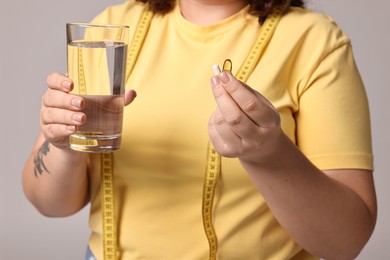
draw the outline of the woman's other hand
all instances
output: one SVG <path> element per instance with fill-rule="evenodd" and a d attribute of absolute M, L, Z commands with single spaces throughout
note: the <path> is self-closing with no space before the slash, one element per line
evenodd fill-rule
<path fill-rule="evenodd" d="M 211 142 L 217 152 L 222 155 L 228 157 L 236 157 L 242 160 L 257 161 L 271 152 L 273 142 L 282 132 L 280 125 L 280 118 L 278 113 L 269 101 L 259 93 L 235 78 L 227 71 L 223 71 L 222 73 L 211 78 L 212 88 L 217 105 L 216 109 L 209 119 L 209 134 Z"/>

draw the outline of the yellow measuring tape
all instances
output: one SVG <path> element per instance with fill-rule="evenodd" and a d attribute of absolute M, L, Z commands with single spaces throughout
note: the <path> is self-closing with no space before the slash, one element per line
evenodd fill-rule
<path fill-rule="evenodd" d="M 203 222 L 205 231 L 209 244 L 209 260 L 214 260 L 217 258 L 218 240 L 213 224 L 212 217 L 214 196 L 218 178 L 221 168 L 221 157 L 213 148 L 210 143 L 208 147 L 207 164 L 205 175 L 203 194 L 202 210 Z M 281 17 L 282 11 L 275 9 L 268 17 L 260 28 L 259 35 L 243 63 L 236 76 L 236 78 L 243 82 L 246 82 L 265 50 L 265 49 L 271 38 Z M 225 60 L 223 66 L 223 70 L 232 70 L 232 64 L 230 60 Z"/>
<path fill-rule="evenodd" d="M 113 153 L 101 153 L 101 197 L 102 219 L 103 243 L 103 254 L 105 260 L 117 260 L 117 244 L 115 215 L 114 188 Z M 134 39 L 129 50 L 128 51 L 127 62 L 126 81 L 132 70 L 146 34 L 153 15 L 153 13 L 146 8 L 142 15 L 136 31 Z M 86 86 L 82 48 L 78 48 L 78 85 L 79 89 L 78 94 L 83 95 L 87 94 L 87 90 Z M 98 141 L 78 138 L 70 136 L 70 141 L 75 144 L 83 146 L 96 146 Z M 118 38 L 120 38 L 123 31 L 118 31 Z"/>
<path fill-rule="evenodd" d="M 113 159 L 112 153 L 103 153 L 101 156 L 101 199 L 103 219 L 103 232 L 104 254 L 104 259 L 109 260 L 116 260 L 116 241 L 114 205 L 113 173 Z M 78 47 L 78 79 L 79 95 L 87 94 L 86 84 L 84 70 L 82 49 Z M 92 140 L 77 138 L 73 138 L 71 135 L 70 141 L 76 144 L 84 146 L 93 146 L 97 145 L 97 140 Z"/>
<path fill-rule="evenodd" d="M 78 54 L 78 80 L 79 90 L 79 94 L 87 94 L 87 92 L 85 80 L 85 76 L 83 63 L 83 59 L 82 50 L 81 48 L 77 48 Z"/>
<path fill-rule="evenodd" d="M 103 234 L 104 260 L 116 260 L 116 231 L 115 216 L 114 193 L 113 158 L 113 153 L 103 153 L 101 157 L 101 197 L 103 224 Z M 207 156 L 207 165 L 205 174 L 202 205 L 202 214 L 205 231 L 209 244 L 209 260 L 215 260 L 217 257 L 218 241 L 214 228 L 212 218 L 214 196 L 218 178 L 221 170 L 221 157 L 213 148 L 209 142 Z M 268 17 L 262 25 L 257 39 L 236 76 L 241 81 L 245 82 L 249 77 L 264 51 L 281 17 L 281 11 L 275 9 Z M 127 67 L 126 80 L 127 80 L 134 66 L 146 35 L 153 16 L 152 12 L 146 8 L 137 27 L 133 41 L 129 49 L 127 63 Z M 232 63 L 226 62 L 223 67 L 224 70 L 231 70 Z"/>
<path fill-rule="evenodd" d="M 116 228 L 115 215 L 114 192 L 113 162 L 113 153 L 102 153 L 101 156 L 101 201 L 102 207 L 103 229 L 103 237 L 104 259 L 107 260 L 116 260 Z"/>
<path fill-rule="evenodd" d="M 101 156 L 101 203 L 102 211 L 103 233 L 103 248 L 104 260 L 116 260 L 117 258 L 116 224 L 115 217 L 114 188 L 113 154 L 114 153 L 103 153 Z M 135 35 L 128 51 L 126 69 L 126 81 L 131 73 L 139 53 L 153 15 L 153 13 L 146 8 L 141 17 L 135 33 Z"/>
<path fill-rule="evenodd" d="M 208 146 L 206 171 L 205 175 L 203 192 L 202 209 L 202 213 L 203 223 L 205 231 L 209 244 L 209 259 L 216 259 L 218 242 L 215 230 L 213 225 L 212 218 L 212 213 L 214 197 L 217 180 L 220 172 L 221 162 L 221 158 L 219 154 L 215 151 L 210 143 Z"/>

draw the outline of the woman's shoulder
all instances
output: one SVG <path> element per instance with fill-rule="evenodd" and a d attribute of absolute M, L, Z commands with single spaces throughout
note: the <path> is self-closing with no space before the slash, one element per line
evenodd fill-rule
<path fill-rule="evenodd" d="M 332 45 L 337 45 L 344 44 L 350 41 L 348 37 L 331 17 L 319 12 L 311 10 L 293 7 L 285 14 L 280 22 L 279 28 L 285 32 L 291 32 L 287 34 L 291 37 L 296 37 L 301 40 L 317 42 L 318 44 L 325 43 Z"/>

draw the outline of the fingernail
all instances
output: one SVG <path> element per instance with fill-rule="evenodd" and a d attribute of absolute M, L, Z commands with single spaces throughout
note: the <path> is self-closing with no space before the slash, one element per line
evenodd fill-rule
<path fill-rule="evenodd" d="M 218 76 L 214 76 L 212 77 L 211 78 L 211 83 L 214 88 L 219 84 L 219 77 Z"/>
<path fill-rule="evenodd" d="M 84 118 L 84 115 L 80 114 L 73 114 L 72 117 L 73 120 L 77 122 L 82 122 Z"/>
<path fill-rule="evenodd" d="M 226 84 L 227 83 L 230 81 L 230 78 L 227 72 L 225 71 L 224 71 L 220 74 L 220 78 L 222 82 L 222 83 Z"/>
<path fill-rule="evenodd" d="M 74 97 L 71 101 L 71 105 L 75 107 L 80 108 L 82 107 L 82 100 L 75 98 Z"/>
<path fill-rule="evenodd" d="M 66 127 L 69 132 L 74 132 L 76 129 L 76 127 L 72 125 L 69 125 Z"/>
<path fill-rule="evenodd" d="M 71 84 L 71 82 L 67 80 L 66 80 L 62 82 L 62 85 L 65 89 L 70 90 Z"/>

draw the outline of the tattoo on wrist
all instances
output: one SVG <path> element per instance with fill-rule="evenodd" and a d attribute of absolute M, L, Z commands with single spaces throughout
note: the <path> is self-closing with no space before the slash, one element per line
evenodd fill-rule
<path fill-rule="evenodd" d="M 46 166 L 43 160 L 44 156 L 46 156 L 50 150 L 49 143 L 48 141 L 45 141 L 42 145 L 35 157 L 34 160 L 34 166 L 35 164 L 34 170 L 34 174 L 37 178 L 39 176 L 37 175 L 42 175 L 44 172 L 49 173 L 50 173 L 46 167 Z"/>

